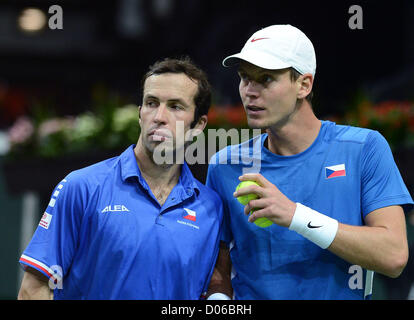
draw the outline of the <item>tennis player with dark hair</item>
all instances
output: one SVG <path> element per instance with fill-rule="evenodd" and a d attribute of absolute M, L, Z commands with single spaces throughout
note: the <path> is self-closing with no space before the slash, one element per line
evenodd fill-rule
<path fill-rule="evenodd" d="M 143 79 L 143 102 L 139 108 L 141 132 L 136 145 L 131 145 L 121 155 L 73 172 L 64 178 L 55 189 L 49 204 L 30 243 L 20 258 L 20 262 L 25 271 L 18 299 L 199 299 L 206 290 L 214 268 L 219 249 L 219 235 L 222 218 L 222 203 L 218 195 L 195 179 L 186 163 L 160 163 L 154 155 L 162 143 L 171 142 L 173 150 L 184 147 L 176 130 L 176 123 L 181 122 L 186 134 L 191 128 L 202 132 L 207 122 L 207 114 L 211 101 L 211 90 L 205 74 L 187 58 L 184 59 L 166 59 L 153 65 Z"/>
<path fill-rule="evenodd" d="M 264 133 L 244 143 L 221 150 L 210 161 L 207 184 L 223 198 L 224 212 L 223 242 L 208 294 L 208 299 L 331 299 L 368 299 L 372 292 L 373 271 L 397 278 L 407 264 L 408 252 L 404 210 L 412 207 L 413 201 L 401 177 L 387 142 L 379 132 L 320 120 L 314 114 L 310 100 L 316 69 L 316 59 L 313 45 L 305 34 L 291 25 L 273 25 L 258 31 L 249 38 L 240 52 L 223 60 L 225 66 L 236 65 L 240 79 L 239 90 L 250 127 L 264 129 Z M 241 155 L 246 155 L 257 160 L 250 167 L 242 162 L 231 163 Z M 251 200 L 245 207 L 236 198 L 252 193 L 260 198 Z M 264 217 L 274 223 L 266 228 L 259 228 L 252 222 Z M 252 180 L 258 183 L 235 191 L 239 181 Z"/>

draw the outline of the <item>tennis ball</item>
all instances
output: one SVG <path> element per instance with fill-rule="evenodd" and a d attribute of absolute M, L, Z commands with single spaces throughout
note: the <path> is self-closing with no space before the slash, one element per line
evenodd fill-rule
<path fill-rule="evenodd" d="M 259 227 L 264 228 L 268 227 L 274 223 L 266 217 L 262 217 L 255 220 L 254 223 L 255 224 Z M 253 211 L 255 211 L 256 210 L 254 208 L 250 213 L 251 215 Z"/>
<path fill-rule="evenodd" d="M 250 200 L 253 200 L 258 198 L 259 197 L 255 194 L 251 193 L 252 194 L 249 194 L 237 197 L 237 200 L 243 205 L 247 205 Z M 252 185 L 255 185 L 260 186 L 254 181 L 243 181 L 239 183 L 240 184 L 236 187 L 236 191 L 237 191 L 242 188 Z"/>
<path fill-rule="evenodd" d="M 251 193 L 246 195 L 237 197 L 237 200 L 243 205 L 247 205 L 250 200 L 253 200 L 258 198 L 259 197 L 255 194 Z M 273 224 L 273 222 L 265 217 L 262 217 L 255 220 L 254 223 L 255 224 L 260 227 L 264 228 L 269 226 Z M 236 191 L 244 187 L 245 187 L 252 185 L 260 185 L 254 181 L 243 181 L 236 187 Z M 254 208 L 250 213 L 251 215 L 251 213 L 256 210 Z"/>

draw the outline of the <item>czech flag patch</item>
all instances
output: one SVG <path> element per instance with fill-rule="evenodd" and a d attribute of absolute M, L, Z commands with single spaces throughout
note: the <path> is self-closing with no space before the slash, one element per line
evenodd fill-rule
<path fill-rule="evenodd" d="M 190 220 L 195 222 L 196 220 L 196 212 L 187 208 L 184 208 L 185 212 L 186 210 L 187 215 L 183 216 L 184 219 Z"/>
<path fill-rule="evenodd" d="M 340 164 L 333 166 L 325 167 L 325 175 L 326 179 L 334 178 L 337 177 L 341 177 L 346 176 L 345 164 Z"/>

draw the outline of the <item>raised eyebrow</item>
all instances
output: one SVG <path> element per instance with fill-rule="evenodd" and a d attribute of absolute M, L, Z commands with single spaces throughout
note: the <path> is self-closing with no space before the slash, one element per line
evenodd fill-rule
<path fill-rule="evenodd" d="M 149 100 L 150 99 L 159 101 L 158 97 L 151 95 L 146 95 L 145 97 L 144 95 L 144 100 Z"/>
<path fill-rule="evenodd" d="M 181 99 L 179 98 L 172 98 L 174 99 L 170 99 L 166 102 L 176 102 L 184 104 L 186 103 Z M 157 96 L 151 95 L 147 95 L 143 98 L 148 99 L 160 100 Z"/>
<path fill-rule="evenodd" d="M 185 103 L 182 99 L 178 98 L 174 99 L 169 99 L 168 102 L 174 102 L 172 103 L 176 102 L 175 103 L 185 104 Z"/>
<path fill-rule="evenodd" d="M 168 104 L 177 103 L 182 105 L 187 108 L 189 107 L 182 99 L 178 98 L 174 99 L 171 99 L 167 100 L 167 102 Z M 148 96 L 144 96 L 144 101 L 153 100 L 154 100 L 158 102 L 161 100 L 156 96 L 152 95 L 146 95 Z"/>
<path fill-rule="evenodd" d="M 188 107 L 189 107 L 186 102 L 185 103 L 182 99 L 176 98 L 178 99 L 170 99 L 166 102 L 170 104 L 173 103 L 177 103 L 181 105 L 182 105 L 187 108 Z"/>
<path fill-rule="evenodd" d="M 237 72 L 239 75 L 243 75 L 241 74 L 251 77 L 260 77 L 264 75 L 268 76 L 272 76 L 272 73 L 267 70 L 261 70 L 257 72 L 254 72 L 249 74 L 245 69 L 239 68 Z"/>

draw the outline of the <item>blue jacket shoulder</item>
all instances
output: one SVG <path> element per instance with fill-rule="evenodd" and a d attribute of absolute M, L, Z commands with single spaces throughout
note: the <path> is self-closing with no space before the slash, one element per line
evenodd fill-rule
<path fill-rule="evenodd" d="M 114 158 L 107 159 L 88 166 L 77 170 L 73 171 L 66 176 L 65 179 L 72 184 L 78 185 L 81 184 L 86 184 L 90 186 L 98 184 L 109 174 L 117 164 L 119 160 L 117 159 L 120 157 L 112 157 Z"/>
<path fill-rule="evenodd" d="M 364 128 L 351 126 L 347 125 L 339 125 L 335 124 L 332 134 L 332 138 L 337 140 L 342 141 L 361 143 L 361 144 L 366 143 L 369 138 L 373 136 L 381 136 L 380 133 L 371 129 Z"/>

